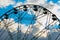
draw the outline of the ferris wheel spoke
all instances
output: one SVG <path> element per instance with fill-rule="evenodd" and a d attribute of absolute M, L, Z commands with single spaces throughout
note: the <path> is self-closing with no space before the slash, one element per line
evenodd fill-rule
<path fill-rule="evenodd" d="M 3 30 L 5 27 L 4 27 L 0 31 L 1 32 L 0 36 L 2 36 L 6 30 Z M 5 20 L 3 22 L 4 23 L 4 26 L 6 25 Z M 3 31 L 2 31 L 3 30 Z"/>
<path fill-rule="evenodd" d="M 4 31 L 0 34 L 2 34 L 8 29 L 4 30 L 2 30 Z M 4 24 L 5 26 L 3 27 L 4 29 L 6 25 L 5 21 Z M 8 32 L 10 33 L 9 30 Z M 1 35 L 1 36 L 2 36 L 3 35 Z M 9 36 L 10 36 L 10 35 L 9 34 Z"/>
<path fill-rule="evenodd" d="M 42 31 L 41 34 L 40 33 L 37 37 L 33 38 L 36 40 L 48 30 L 44 30 L 46 31 Z"/>
<path fill-rule="evenodd" d="M 31 26 L 29 26 L 26 31 L 23 38 L 22 39 L 22 40 L 26 40 L 27 36 L 26 32 L 27 33 L 31 31 L 27 31 L 29 30 Z M 31 20 L 30 24 L 32 24 L 33 18 L 34 20 L 34 14 L 33 17 Z M 28 35 L 29 35 L 29 34 L 28 33 Z M 25 36 L 26 36 L 26 37 L 25 38 Z"/>
<path fill-rule="evenodd" d="M 41 7 L 41 11 L 39 11 L 37 17 L 40 17 L 38 16 L 43 15 L 43 11 Z"/>
<path fill-rule="evenodd" d="M 12 36 L 11 32 L 10 32 L 8 27 L 6 27 L 6 29 L 11 40 L 13 40 L 13 36 Z"/>
<path fill-rule="evenodd" d="M 36 35 L 31 38 L 31 40 L 33 40 L 38 34 L 39 36 L 39 32 L 40 33 L 44 30 L 45 30 L 46 27 L 50 26 L 51 23 L 54 23 L 54 21 L 49 24 L 49 25 L 42 29 L 42 31 L 39 31 Z"/>
<path fill-rule="evenodd" d="M 9 34 L 4 38 L 4 40 L 14 40 L 14 36 L 15 36 L 15 34 L 13 34 L 14 31 L 16 31 L 16 33 L 17 35 L 16 35 L 17 40 L 28 40 L 28 38 L 30 35 L 33 35 L 33 33 L 32 33 L 34 30 L 31 29 L 35 27 L 41 27 L 41 26 L 44 27 L 45 27 L 39 30 L 34 36 L 32 36 L 32 38 L 30 38 L 32 40 L 34 39 L 35 40 L 39 39 L 40 36 L 42 36 L 44 33 L 47 32 L 47 29 L 50 30 L 51 27 L 58 23 L 57 22 L 59 22 L 59 19 L 57 18 L 58 17 L 47 9 L 39 5 L 35 5 L 35 4 L 25 4 L 25 5 L 20 5 L 21 6 L 16 7 L 6 12 L 2 16 L 0 16 L 0 19 L 1 19 L 2 23 L 0 23 L 0 24 L 4 24 L 0 26 L 0 27 L 3 27 L 0 29 L 0 37 L 2 37 L 4 35 L 5 31 Z M 22 29 L 21 28 L 23 24 L 21 24 L 21 22 L 23 23 L 22 20 L 24 21 L 27 20 L 27 22 L 30 21 L 29 25 L 27 26 L 28 27 L 27 30 L 25 30 L 26 32 L 24 33 L 23 38 L 21 34 L 22 33 Z M 16 24 L 16 26 L 19 28 L 17 30 L 15 30 L 15 28 L 13 28 L 14 26 L 13 25 L 15 25 Z M 30 18 L 28 17 L 29 15 L 34 16 Z M 45 18 L 46 17 L 46 20 L 44 20 L 44 22 L 42 20 L 43 20 L 43 18 Z M 56 40 L 58 39 L 59 36 L 56 37 Z M 28 18 L 26 18 L 26 15 L 28 14 L 28 16 L 27 16 Z M 14 20 L 11 20 L 10 18 L 13 18 Z M 31 14 L 29 14 L 30 12 Z M 33 23 L 35 21 L 35 23 Z M 12 28 L 10 28 L 11 26 Z M 10 31 L 13 31 L 13 32 Z M 17 15 L 19 15 L 17 16 Z M 2 39 L 0 38 L 2 40 Z M 28 12 L 28 13 L 27 13 Z M 11 15 L 12 15 L 12 16 Z M 28 18 L 29 18 L 29 19 Z M 9 20 L 9 21 L 8 20 Z M 11 21 L 10 20 L 11 20 Z M 30 20 L 31 20 L 31 21 Z M 13 26 L 13 27 L 12 27 Z M 59 35 L 60 35 L 60 34 Z"/>
<path fill-rule="evenodd" d="M 59 33 L 55 40 L 59 40 L 58 39 L 60 36 L 60 35 Z"/>
<path fill-rule="evenodd" d="M 40 17 L 36 19 L 40 19 L 46 16 L 47 15 L 43 15 Z"/>
<path fill-rule="evenodd" d="M 9 31 L 7 31 L 9 36 L 11 40 L 13 40 L 13 37 L 10 31 L 8 30 L 10 29 L 6 29 Z"/>
<path fill-rule="evenodd" d="M 50 21 L 51 14 L 50 16 L 48 13 L 46 20 L 45 26 L 49 25 Z M 49 29 L 49 26 L 48 27 Z"/>
<path fill-rule="evenodd" d="M 13 40 L 12 36 L 9 30 L 7 24 L 6 26 L 7 20 L 5 20 L 4 24 L 5 24 L 4 28 L 5 27 L 7 31 L 9 36 L 10 36 L 11 40 Z"/>
<path fill-rule="evenodd" d="M 34 39 L 37 40 L 43 34 L 48 30 L 42 31 L 42 33 L 35 38 Z M 56 22 L 54 24 L 56 24 Z M 52 22 L 53 23 L 53 22 Z"/>
<path fill-rule="evenodd" d="M 43 24 L 38 21 L 35 21 L 38 23 L 42 26 L 44 27 Z"/>
<path fill-rule="evenodd" d="M 33 21 L 35 19 L 35 15 L 33 15 L 33 17 L 31 21 L 31 25 L 32 24 L 30 29 L 33 28 L 33 24 L 34 26 Z M 26 38 L 30 35 L 28 34 Z M 29 30 L 29 32 L 30 32 L 30 31 Z M 26 39 L 25 38 L 25 40 L 26 40 Z"/>
<path fill-rule="evenodd" d="M 6 24 L 6 25 L 10 25 L 9 24 L 14 22 L 14 20 L 12 20 L 12 21 Z M 16 20 L 15 18 L 16 22 L 18 22 L 17 18 Z M 19 20 L 21 20 L 20 18 Z M 25 13 L 25 15 L 26 15 L 26 14 Z"/>
<path fill-rule="evenodd" d="M 7 30 L 3 30 L 0 34 L 0 37 L 2 37 L 2 36 L 5 32 Z"/>
<path fill-rule="evenodd" d="M 13 22 L 14 20 L 11 22 L 7 24 L 9 24 Z M 15 20 L 17 20 L 16 18 Z"/>
<path fill-rule="evenodd" d="M 17 40 L 19 39 L 20 40 L 21 38 L 21 24 L 19 24 L 21 19 L 19 18 L 22 16 L 17 15 L 19 16 L 18 19 L 18 24 L 17 35 Z M 20 15 L 22 15 L 21 13 Z"/>

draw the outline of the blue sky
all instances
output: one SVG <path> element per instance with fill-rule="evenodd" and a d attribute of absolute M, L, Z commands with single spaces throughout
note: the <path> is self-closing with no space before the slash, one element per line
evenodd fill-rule
<path fill-rule="evenodd" d="M 15 0 L 13 1 L 20 2 L 18 1 L 23 2 L 27 0 L 25 0 Z"/>
<path fill-rule="evenodd" d="M 0 8 L 0 15 L 4 14 L 4 13 L 13 8 L 13 5 L 9 5 L 6 7 Z M 23 3 L 27 0 L 14 0 L 15 2 L 15 4 L 19 2 L 23 2 Z"/>
<path fill-rule="evenodd" d="M 13 6 L 19 2 L 25 3 L 24 2 L 27 0 L 12 0 L 16 2 L 15 3 L 14 5 L 9 5 L 5 7 L 1 7 L 3 8 L 0 7 L 0 16 L 2 15 L 9 10 L 13 8 Z M 59 4 L 58 3 L 59 0 L 47 0 L 47 4 L 48 3 L 51 1 L 55 4 Z"/>
<path fill-rule="evenodd" d="M 9 5 L 6 7 L 0 8 L 0 15 L 1 15 L 12 8 L 13 8 L 13 5 Z M 58 4 L 56 3 L 60 0 L 47 0 L 47 4 L 48 3 L 51 1 L 56 4 Z M 24 2 L 23 3 L 27 0 L 14 0 L 16 3 L 20 2 Z"/>
<path fill-rule="evenodd" d="M 47 2 L 53 1 L 51 2 L 56 3 L 60 0 L 47 0 Z"/>

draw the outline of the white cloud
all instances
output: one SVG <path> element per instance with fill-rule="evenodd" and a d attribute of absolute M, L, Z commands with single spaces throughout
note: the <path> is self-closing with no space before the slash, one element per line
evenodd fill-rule
<path fill-rule="evenodd" d="M 54 8 L 52 9 L 47 8 L 53 13 L 56 14 L 59 19 L 60 17 L 60 12 L 58 11 L 57 11 L 60 7 L 59 5 L 58 7 L 58 5 L 51 2 L 49 3 L 54 5 Z M 0 7 L 5 7 L 9 5 L 14 4 L 14 1 L 10 0 L 0 0 Z M 25 3 L 29 3 L 38 4 L 44 4 L 45 2 L 45 0 L 37 0 L 39 1 L 35 0 L 27 0 Z M 18 26 L 18 23 L 15 23 L 15 22 L 14 20 L 13 23 L 14 23 L 16 24 L 13 24 L 14 25 L 10 26 L 10 28 L 13 28 L 9 30 L 15 29 L 12 31 L 16 31 Z M 24 24 L 20 25 L 23 26 L 21 28 L 23 33 L 26 33 L 24 32 L 28 29 L 27 28 Z M 14 7 L 18 6 L 22 4 L 24 4 L 22 2 L 18 2 Z M 41 26 L 40 28 L 41 28 L 39 31 L 43 29 L 44 27 Z M 44 20 L 41 21 L 44 22 L 45 18 Z M 48 34 L 43 35 L 46 36 Z M 11 22 L 13 20 L 12 18 Z M 47 4 L 46 6 L 48 6 Z M 51 5 L 51 7 L 52 7 L 52 6 Z M 3 25 L 2 24 L 2 26 L 3 26 Z"/>
<path fill-rule="evenodd" d="M 0 7 L 2 8 L 3 7 L 7 7 L 5 6 L 11 5 L 15 3 L 13 0 L 0 0 Z"/>
<path fill-rule="evenodd" d="M 26 3 L 33 4 L 44 4 L 46 0 L 27 0 Z"/>
<path fill-rule="evenodd" d="M 19 2 L 15 4 L 14 7 L 15 7 L 19 6 L 23 4 L 22 2 Z"/>
<path fill-rule="evenodd" d="M 49 2 L 47 5 L 46 0 L 27 0 L 25 3 L 26 4 L 40 4 L 38 5 L 43 4 L 41 5 L 45 7 L 49 9 L 47 10 L 49 10 L 53 13 L 57 15 L 58 18 L 60 18 L 60 13 L 59 15 L 60 12 L 58 11 L 57 11 L 60 7 L 59 5 L 55 4 L 51 1 L 50 0 L 50 4 Z M 15 7 L 20 5 L 23 4 L 25 4 L 21 2 L 20 2 L 16 4 Z M 50 10 L 50 8 L 51 8 L 51 9 Z"/>
<path fill-rule="evenodd" d="M 52 2 L 49 3 L 54 5 L 52 9 L 48 9 L 60 19 L 60 10 L 59 12 L 60 6 L 57 4 L 55 4 Z"/>
<path fill-rule="evenodd" d="M 55 5 L 52 11 L 55 15 L 56 14 L 59 19 L 60 19 L 60 11 L 57 10 L 60 9 L 60 6 L 56 5 Z"/>

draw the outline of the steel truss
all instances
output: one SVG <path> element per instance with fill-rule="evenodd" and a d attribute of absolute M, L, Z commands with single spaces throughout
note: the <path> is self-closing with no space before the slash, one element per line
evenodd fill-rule
<path fill-rule="evenodd" d="M 30 34 L 26 34 L 32 32 L 28 30 L 34 28 L 34 26 L 37 26 L 33 24 L 33 20 L 36 20 L 36 22 L 44 27 L 42 30 L 40 30 L 38 33 L 35 34 L 32 38 L 30 38 L 30 40 L 37 40 L 43 34 L 48 30 L 49 30 L 49 26 L 53 25 L 52 26 L 58 22 L 59 22 L 59 26 L 60 26 L 60 20 L 57 18 L 57 16 L 48 10 L 49 10 L 39 5 L 35 5 L 35 4 L 25 4 L 25 5 L 20 5 L 20 6 L 16 7 L 15 8 L 11 9 L 10 10 L 6 12 L 2 16 L 0 16 L 0 19 L 1 21 L 0 21 L 0 27 L 1 27 L 2 23 L 4 24 L 3 27 L 0 29 L 0 38 L 2 40 L 1 36 L 2 37 L 2 35 L 4 35 L 5 31 L 7 31 L 8 34 L 9 35 L 9 40 L 14 40 L 14 38 L 13 38 L 15 34 L 13 34 L 10 32 L 10 30 L 14 30 L 13 27 L 10 29 L 9 26 L 13 25 L 13 24 L 16 24 L 14 23 L 14 20 L 11 21 L 11 22 L 6 21 L 9 19 L 9 21 L 11 20 L 9 19 L 11 14 L 12 15 L 13 14 L 14 17 L 17 17 L 15 19 L 16 22 L 18 22 L 18 26 L 17 27 L 19 28 L 17 29 L 17 36 L 16 37 L 18 38 L 16 40 L 29 40 L 27 39 Z M 33 11 L 34 15 L 32 15 L 34 17 L 32 18 L 30 23 L 31 25 L 29 25 L 23 37 L 21 37 L 22 35 L 21 35 L 21 31 L 22 29 L 21 29 L 21 25 L 20 22 L 22 20 L 27 13 L 24 14 L 24 12 L 28 11 L 29 8 L 29 11 Z M 38 21 L 40 19 L 44 17 L 47 16 L 47 18 L 46 18 L 46 23 L 45 23 L 45 26 L 40 21 Z M 7 38 L 8 38 L 8 36 L 6 36 L 4 40 L 8 40 Z M 30 20 L 30 19 L 25 18 L 26 20 Z M 50 19 L 52 20 L 52 22 L 50 22 Z M 57 39 L 59 36 L 58 35 L 56 39 L 57 40 Z M 24 12 L 21 12 L 21 11 L 24 11 Z M 4 31 L 3 29 L 5 29 Z M 44 32 L 43 30 L 45 30 Z M 18 16 L 15 15 L 18 15 Z M 36 16 L 36 19 L 35 16 Z M 44 29 L 47 29 L 47 30 Z M 22 10 L 20 11 L 20 10 Z M 59 28 L 60 29 L 60 27 Z M 31 33 L 31 34 L 33 34 Z M 39 35 L 39 34 L 41 34 Z M 19 12 L 19 13 L 18 12 Z M 24 15 L 23 15 L 24 14 Z M 3 31 L 2 31 L 3 30 Z M 60 35 L 60 34 L 59 35 Z"/>

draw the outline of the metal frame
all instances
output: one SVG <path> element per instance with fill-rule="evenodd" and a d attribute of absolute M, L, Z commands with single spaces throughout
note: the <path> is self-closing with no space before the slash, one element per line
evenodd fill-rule
<path fill-rule="evenodd" d="M 51 12 L 47 9 L 39 5 L 35 5 L 35 4 L 25 4 L 25 5 L 20 5 L 20 6 L 14 8 L 9 10 L 9 11 L 6 12 L 2 16 L 0 16 L 1 21 L 0 22 L 3 21 L 4 22 L 4 19 L 6 19 L 7 20 L 9 18 L 9 15 L 11 15 L 11 14 L 18 14 L 18 11 L 23 9 L 24 11 L 27 11 L 27 8 L 30 8 L 32 10 L 36 12 L 39 12 L 37 16 L 37 18 L 38 16 L 42 16 L 37 19 L 34 19 L 37 20 L 47 15 L 50 15 L 52 18 L 53 21 L 52 23 L 48 23 L 48 21 L 46 21 L 46 27 L 44 29 L 42 29 L 42 31 L 40 31 L 35 35 L 35 36 L 32 37 L 31 40 L 33 40 L 34 39 L 37 40 L 43 33 L 46 32 L 47 30 L 43 32 L 42 32 L 45 29 L 50 26 L 50 25 L 56 21 L 60 23 L 60 20 L 56 17 L 56 15 Z M 18 39 L 18 37 L 19 36 L 18 33 L 20 33 L 21 34 L 21 30 L 18 29 L 17 31 L 19 32 L 17 32 L 17 40 L 20 40 L 21 39 L 21 40 L 26 40 L 29 35 L 29 34 L 28 35 L 26 33 L 31 31 L 28 31 L 29 28 L 30 28 L 30 25 L 25 33 L 23 38 L 19 37 L 19 39 Z M 5 28 L 6 28 L 6 30 L 7 30 L 8 34 L 10 37 L 11 40 L 13 40 L 13 37 L 10 31 L 10 32 L 8 27 L 16 23 L 12 23 L 13 22 L 13 19 L 12 22 L 10 22 L 10 23 L 6 24 L 7 21 L 5 22 Z M 17 17 L 18 18 L 18 20 L 16 19 L 18 23 L 18 28 L 20 27 L 21 28 L 21 25 L 19 25 L 20 20 L 22 19 L 20 18 L 21 16 L 18 15 L 19 17 Z M 43 13 L 42 14 L 39 14 L 41 12 L 40 10 L 38 11 L 39 8 L 41 8 L 43 10 Z M 50 21 L 50 17 L 49 16 L 47 16 L 47 20 L 49 20 Z M 0 37 L 4 34 L 4 32 L 2 32 L 0 35 L 2 35 Z M 35 18 L 33 17 L 33 19 L 31 20 L 31 23 L 32 23 L 32 20 Z M 37 21 L 38 23 L 41 24 L 39 21 Z M 38 37 L 36 37 L 36 35 L 38 35 Z M 39 34 L 41 33 L 41 35 L 38 35 Z M 31 28 L 33 27 L 33 24 Z M 21 7 L 23 7 L 22 9 Z M 35 13 L 36 15 L 37 13 Z M 12 23 L 11 25 L 10 23 Z M 2 29 L 0 31 L 2 31 Z M 24 15 L 23 15 L 24 18 Z M 50 12 L 48 13 L 48 12 Z M 49 17 L 49 19 L 48 18 Z M 47 25 L 47 24 L 49 24 Z M 4 27 L 3 28 L 4 29 Z M 21 14 L 22 15 L 22 14 Z M 26 15 L 26 14 L 25 15 Z M 34 16 L 34 15 L 33 15 Z M 3 33 L 3 34 L 2 33 Z M 20 36 L 21 36 L 21 35 Z"/>

